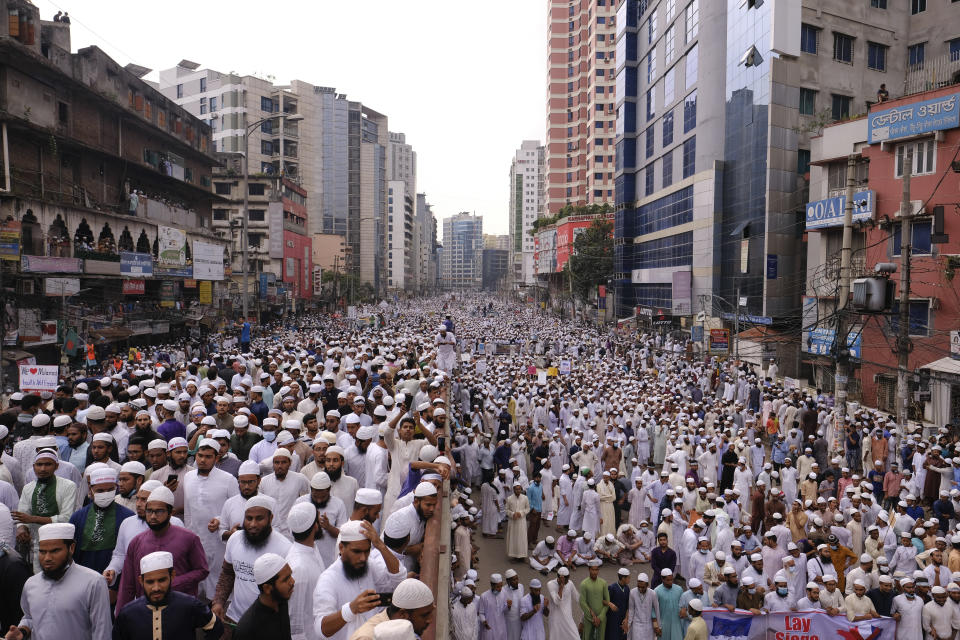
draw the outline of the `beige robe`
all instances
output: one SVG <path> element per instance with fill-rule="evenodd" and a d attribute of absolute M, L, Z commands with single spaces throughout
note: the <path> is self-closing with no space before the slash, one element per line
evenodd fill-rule
<path fill-rule="evenodd" d="M 527 558 L 527 523 L 526 516 L 530 509 L 528 498 L 522 493 L 518 496 L 512 494 L 507 497 L 505 507 L 507 515 L 507 529 L 506 534 L 507 556 L 514 558 Z"/>
<path fill-rule="evenodd" d="M 616 494 L 615 489 L 611 481 L 605 480 L 596 485 L 596 490 L 599 496 L 600 502 L 600 517 L 602 520 L 599 533 L 598 538 L 607 534 L 616 532 L 615 519 L 615 503 Z"/>

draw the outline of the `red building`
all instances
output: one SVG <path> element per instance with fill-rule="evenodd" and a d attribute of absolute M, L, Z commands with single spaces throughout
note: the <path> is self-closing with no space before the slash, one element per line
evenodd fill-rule
<path fill-rule="evenodd" d="M 960 265 L 960 85 L 956 85 L 873 105 L 868 116 L 868 144 L 861 153 L 869 160 L 869 186 L 876 194 L 874 223 L 866 235 L 866 265 L 869 271 L 878 263 L 896 263 L 897 271 L 892 277 L 897 283 L 897 300 L 900 294 L 901 226 L 899 221 L 905 159 L 908 146 L 914 149 L 910 195 L 913 224 L 911 243 L 911 271 L 909 283 L 911 348 L 908 369 L 911 373 L 910 419 L 925 419 L 939 425 L 960 419 L 960 360 L 952 359 L 951 333 L 957 345 L 956 331 L 960 328 L 960 278 L 955 277 Z M 864 324 L 861 363 L 862 396 L 865 403 L 894 412 L 896 404 L 898 304 L 891 314 L 873 316 Z"/>
<path fill-rule="evenodd" d="M 306 190 L 285 177 L 282 182 L 281 197 L 283 208 L 283 253 L 282 278 L 284 289 L 290 292 L 295 300 L 304 300 L 312 297 L 312 240 L 307 231 Z"/>

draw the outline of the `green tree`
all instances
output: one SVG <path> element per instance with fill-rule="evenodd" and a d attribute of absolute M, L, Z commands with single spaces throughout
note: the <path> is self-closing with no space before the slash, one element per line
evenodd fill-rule
<path fill-rule="evenodd" d="M 587 300 L 598 285 L 605 284 L 613 273 L 613 244 L 612 223 L 602 219 L 597 219 L 582 233 L 574 241 L 574 253 L 570 258 L 568 265 L 574 294 L 582 300 Z"/>

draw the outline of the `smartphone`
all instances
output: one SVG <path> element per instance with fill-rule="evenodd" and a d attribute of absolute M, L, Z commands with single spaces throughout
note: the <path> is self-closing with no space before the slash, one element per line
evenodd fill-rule
<path fill-rule="evenodd" d="M 177 475 L 175 474 L 169 474 L 168 476 L 165 484 L 168 484 L 177 479 Z"/>
<path fill-rule="evenodd" d="M 380 600 L 380 606 L 391 606 L 392 602 L 393 592 L 388 593 L 378 593 Z"/>
<path fill-rule="evenodd" d="M 438 451 L 443 452 L 445 451 L 445 447 L 446 437 L 444 436 L 438 436 L 437 439 L 437 445 Z"/>

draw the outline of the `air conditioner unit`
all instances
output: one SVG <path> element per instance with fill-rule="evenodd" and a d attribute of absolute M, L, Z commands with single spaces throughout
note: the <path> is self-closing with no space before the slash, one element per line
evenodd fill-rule
<path fill-rule="evenodd" d="M 923 201 L 921 200 L 911 200 L 910 203 L 911 208 L 910 215 L 916 216 L 920 215 L 924 212 Z M 901 212 L 899 207 L 894 213 L 894 217 L 901 217 Z"/>

